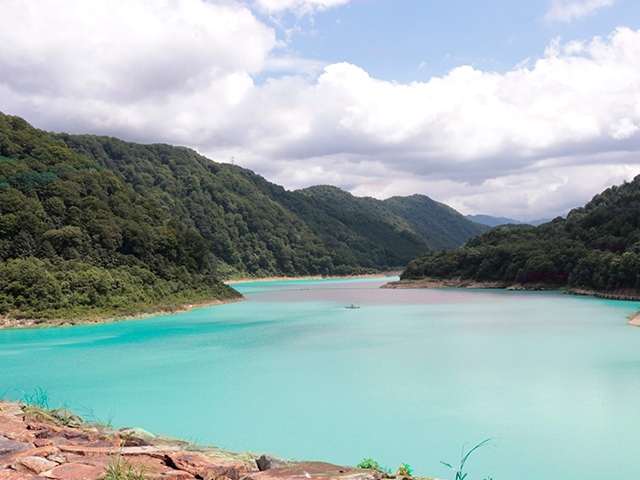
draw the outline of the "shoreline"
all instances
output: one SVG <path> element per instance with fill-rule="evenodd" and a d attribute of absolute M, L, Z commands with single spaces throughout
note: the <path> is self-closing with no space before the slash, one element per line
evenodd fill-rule
<path fill-rule="evenodd" d="M 401 272 L 389 272 L 385 273 L 368 274 L 345 276 L 313 276 L 291 277 L 265 277 L 257 278 L 235 279 L 222 281 L 227 285 L 241 284 L 245 283 L 262 282 L 288 281 L 305 280 L 343 279 L 374 278 L 385 278 L 389 276 L 399 276 Z"/>
<path fill-rule="evenodd" d="M 39 329 L 94 325 L 131 321 L 189 312 L 195 309 L 221 305 L 248 300 L 245 296 L 231 298 L 217 299 L 200 302 L 186 303 L 174 309 L 168 310 L 150 310 L 132 315 L 110 316 L 99 316 L 87 318 L 42 320 L 32 319 L 16 319 L 5 316 L 0 318 L 0 330 L 27 329 Z M 222 282 L 229 285 L 257 282 L 284 281 L 307 280 L 336 279 L 379 278 L 384 278 L 401 274 L 399 272 L 392 272 L 346 276 L 330 276 L 278 277 L 267 277 L 251 279 L 235 279 Z"/>
<path fill-rule="evenodd" d="M 471 280 L 464 280 L 460 278 L 438 280 L 428 279 L 409 281 L 390 282 L 382 286 L 383 289 L 409 289 L 432 288 L 454 288 L 477 289 L 499 289 L 507 291 L 561 291 L 566 294 L 573 295 L 592 296 L 598 298 L 610 300 L 631 301 L 640 302 L 640 290 L 634 289 L 615 289 L 608 292 L 602 292 L 586 288 L 569 288 L 560 285 L 556 286 L 540 283 L 523 284 L 506 282 L 491 281 L 479 282 Z M 640 327 L 640 311 L 626 317 L 630 326 Z"/>
<path fill-rule="evenodd" d="M 200 302 L 186 303 L 174 309 L 168 310 L 150 310 L 132 315 L 110 316 L 99 316 L 87 318 L 42 320 L 32 319 L 16 319 L 5 316 L 0 318 L 0 330 L 25 329 L 37 329 L 95 325 L 137 320 L 189 312 L 195 309 L 221 305 L 248 300 L 245 296 L 231 298 L 217 299 Z M 367 274 L 348 276 L 330 276 L 278 277 L 267 277 L 251 279 L 235 279 L 222 282 L 229 285 L 257 282 L 284 281 L 307 280 L 336 279 L 379 278 L 385 278 L 392 275 L 398 275 L 402 272 L 388 272 L 384 273 Z"/>
<path fill-rule="evenodd" d="M 0 318 L 0 330 L 21 329 L 37 329 L 67 327 L 117 323 L 125 321 L 132 321 L 156 317 L 183 313 L 187 313 L 195 309 L 228 304 L 248 300 L 243 296 L 241 297 L 218 299 L 184 304 L 174 310 L 152 310 L 132 315 L 113 316 L 89 318 L 67 319 L 59 319 L 40 321 L 33 319 L 14 319 L 6 317 Z"/>

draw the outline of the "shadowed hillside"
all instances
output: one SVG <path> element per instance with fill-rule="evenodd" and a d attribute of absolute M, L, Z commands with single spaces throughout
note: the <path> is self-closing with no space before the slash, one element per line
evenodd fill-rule
<path fill-rule="evenodd" d="M 187 303 L 239 297 L 239 293 L 221 283 L 212 272 L 207 242 L 196 231 L 169 217 L 159 208 L 135 192 L 109 171 L 68 149 L 64 143 L 29 125 L 24 119 L 0 114 L 0 314 L 21 318 L 72 318 L 134 314 L 156 308 L 172 309 Z"/>

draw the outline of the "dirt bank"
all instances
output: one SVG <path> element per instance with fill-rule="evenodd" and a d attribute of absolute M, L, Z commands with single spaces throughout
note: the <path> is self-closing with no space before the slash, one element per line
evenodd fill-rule
<path fill-rule="evenodd" d="M 245 283 L 260 282 L 288 281 L 305 280 L 341 279 L 376 278 L 383 278 L 395 275 L 400 275 L 401 272 L 386 272 L 386 273 L 345 276 L 315 276 L 293 277 L 271 277 L 257 278 L 235 279 L 228 280 L 223 283 L 229 285 Z"/>
<path fill-rule="evenodd" d="M 458 288 L 481 289 L 498 289 L 522 291 L 563 291 L 568 294 L 577 295 L 587 295 L 605 299 L 629 301 L 640 301 L 640 290 L 634 288 L 616 289 L 610 290 L 606 292 L 583 288 L 569 288 L 559 285 L 558 286 L 539 283 L 535 283 L 521 284 L 517 283 L 489 281 L 485 282 L 478 282 L 471 280 L 464 280 L 459 278 L 441 280 L 429 279 L 417 280 L 413 281 L 403 280 L 386 284 L 380 287 L 386 289 L 407 289 L 430 288 Z M 630 325 L 640 327 L 640 311 L 628 317 Z"/>
<path fill-rule="evenodd" d="M 245 296 L 239 298 L 217 299 L 208 301 L 185 304 L 176 309 L 168 310 L 152 310 L 134 315 L 83 318 L 71 319 L 16 319 L 8 317 L 0 317 L 0 330 L 5 329 L 39 328 L 60 327 L 65 327 L 83 325 L 94 325 L 104 323 L 111 323 L 149 318 L 188 312 L 198 308 L 203 308 L 246 300 Z"/>

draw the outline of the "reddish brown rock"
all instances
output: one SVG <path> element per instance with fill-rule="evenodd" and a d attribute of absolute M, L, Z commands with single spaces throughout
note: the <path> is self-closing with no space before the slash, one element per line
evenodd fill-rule
<path fill-rule="evenodd" d="M 122 446 L 121 442 L 123 442 L 118 438 L 113 438 L 99 437 L 95 439 L 91 439 L 91 441 L 85 445 L 86 447 L 97 448 L 103 448 L 118 449 Z"/>
<path fill-rule="evenodd" d="M 203 455 L 181 451 L 166 456 L 166 461 L 167 465 L 175 469 L 185 471 L 196 477 L 207 478 L 218 478 L 222 476 L 227 477 L 232 480 L 237 480 L 249 473 L 257 471 L 256 463 L 241 462 L 226 458 L 215 458 Z"/>
<path fill-rule="evenodd" d="M 49 419 L 46 411 L 34 413 L 25 422 L 19 413 L 20 404 L 2 404 L 0 411 L 0 453 L 0 476 L 0 480 L 94 480 L 107 469 L 114 460 L 114 455 L 121 455 L 132 469 L 146 471 L 146 475 L 155 480 L 194 480 L 198 479 L 239 480 L 381 480 L 378 472 L 315 462 L 296 463 L 259 472 L 255 462 L 212 448 L 204 448 L 198 452 L 184 450 L 179 446 L 154 440 L 151 445 L 131 445 L 124 442 L 125 438 L 114 430 L 107 436 L 98 429 L 64 426 L 53 418 Z"/>
<path fill-rule="evenodd" d="M 12 464 L 12 468 L 17 471 L 30 474 L 37 475 L 45 471 L 50 470 L 58 465 L 58 463 L 53 462 L 41 457 L 35 456 L 20 457 Z"/>
<path fill-rule="evenodd" d="M 68 463 L 68 454 L 57 453 L 53 454 L 47 455 L 47 459 L 51 461 L 55 462 L 59 464 L 66 463 Z"/>
<path fill-rule="evenodd" d="M 65 458 L 65 461 L 59 463 L 75 463 L 96 466 L 102 468 L 108 467 L 110 462 L 111 458 L 110 456 L 83 456 L 72 454 L 64 454 Z"/>
<path fill-rule="evenodd" d="M 167 466 L 165 462 L 158 458 L 147 456 L 136 456 L 127 458 L 126 460 L 134 469 L 138 471 L 142 470 L 150 474 L 161 475 L 173 471 L 171 467 Z"/>
<path fill-rule="evenodd" d="M 163 476 L 159 477 L 163 480 L 195 480 L 194 476 L 187 472 L 179 470 L 171 470 L 161 475 Z"/>
<path fill-rule="evenodd" d="M 11 440 L 3 436 L 0 436 L 0 457 L 28 450 L 34 448 L 34 445 L 30 443 L 20 442 L 13 440 Z"/>
<path fill-rule="evenodd" d="M 131 447 L 120 447 L 116 446 L 110 447 L 91 447 L 80 445 L 66 445 L 58 447 L 61 451 L 82 456 L 100 456 L 116 454 L 120 454 L 126 456 L 144 455 L 155 456 L 160 458 L 164 458 L 166 454 L 180 451 L 180 447 L 174 446 L 153 446 Z"/>
<path fill-rule="evenodd" d="M 53 479 L 66 480 L 94 480 L 103 470 L 102 468 L 94 466 L 74 463 L 68 463 L 56 467 L 49 471 L 43 473 L 43 476 Z"/>
<path fill-rule="evenodd" d="M 30 420 L 25 423 L 28 430 L 36 437 L 41 440 L 44 439 L 48 439 L 52 440 L 54 444 L 85 444 L 91 441 L 95 441 L 94 435 L 90 432 L 86 432 L 81 430 L 49 424 L 36 420 Z"/>
<path fill-rule="evenodd" d="M 36 447 L 53 446 L 54 444 L 52 440 L 53 439 L 45 438 L 37 438 L 34 442 L 34 443 Z"/>
<path fill-rule="evenodd" d="M 372 470 L 364 470 L 351 467 L 343 467 L 321 462 L 298 462 L 260 472 L 252 473 L 244 478 L 248 480 L 287 480 L 291 479 L 336 480 L 379 480 L 380 476 L 379 472 Z"/>
<path fill-rule="evenodd" d="M 31 475 L 27 474 L 13 470 L 9 470 L 5 469 L 6 470 L 0 470 L 0 480 L 49 480 L 43 476 L 39 476 Z"/>
<path fill-rule="evenodd" d="M 42 447 L 40 448 L 35 448 L 21 452 L 16 453 L 0 457 L 0 467 L 7 468 L 9 467 L 19 458 L 30 456 L 46 457 L 47 458 L 51 455 L 53 455 L 61 452 L 57 447 Z"/>
<path fill-rule="evenodd" d="M 33 443 L 36 437 L 27 427 L 21 418 L 14 415 L 8 415 L 0 415 L 0 435 L 15 441 Z"/>

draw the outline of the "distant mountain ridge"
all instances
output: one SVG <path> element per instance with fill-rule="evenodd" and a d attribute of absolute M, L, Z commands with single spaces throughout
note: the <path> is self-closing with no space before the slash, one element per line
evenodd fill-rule
<path fill-rule="evenodd" d="M 471 220 L 475 222 L 493 227 L 504 225 L 529 225 L 536 226 L 552 221 L 552 219 L 545 218 L 528 221 L 521 221 L 505 217 L 494 217 L 494 216 L 478 214 L 479 215 L 467 215 L 466 217 Z"/>
<path fill-rule="evenodd" d="M 299 190 L 303 193 L 344 209 L 377 216 L 392 224 L 397 230 L 414 232 L 422 237 L 436 250 L 451 249 L 459 247 L 471 238 L 488 230 L 488 227 L 471 221 L 447 205 L 435 201 L 424 195 L 417 194 L 405 197 L 396 196 L 384 200 L 380 200 L 370 197 L 356 197 L 351 194 L 336 187 L 328 185 L 318 185 Z"/>

